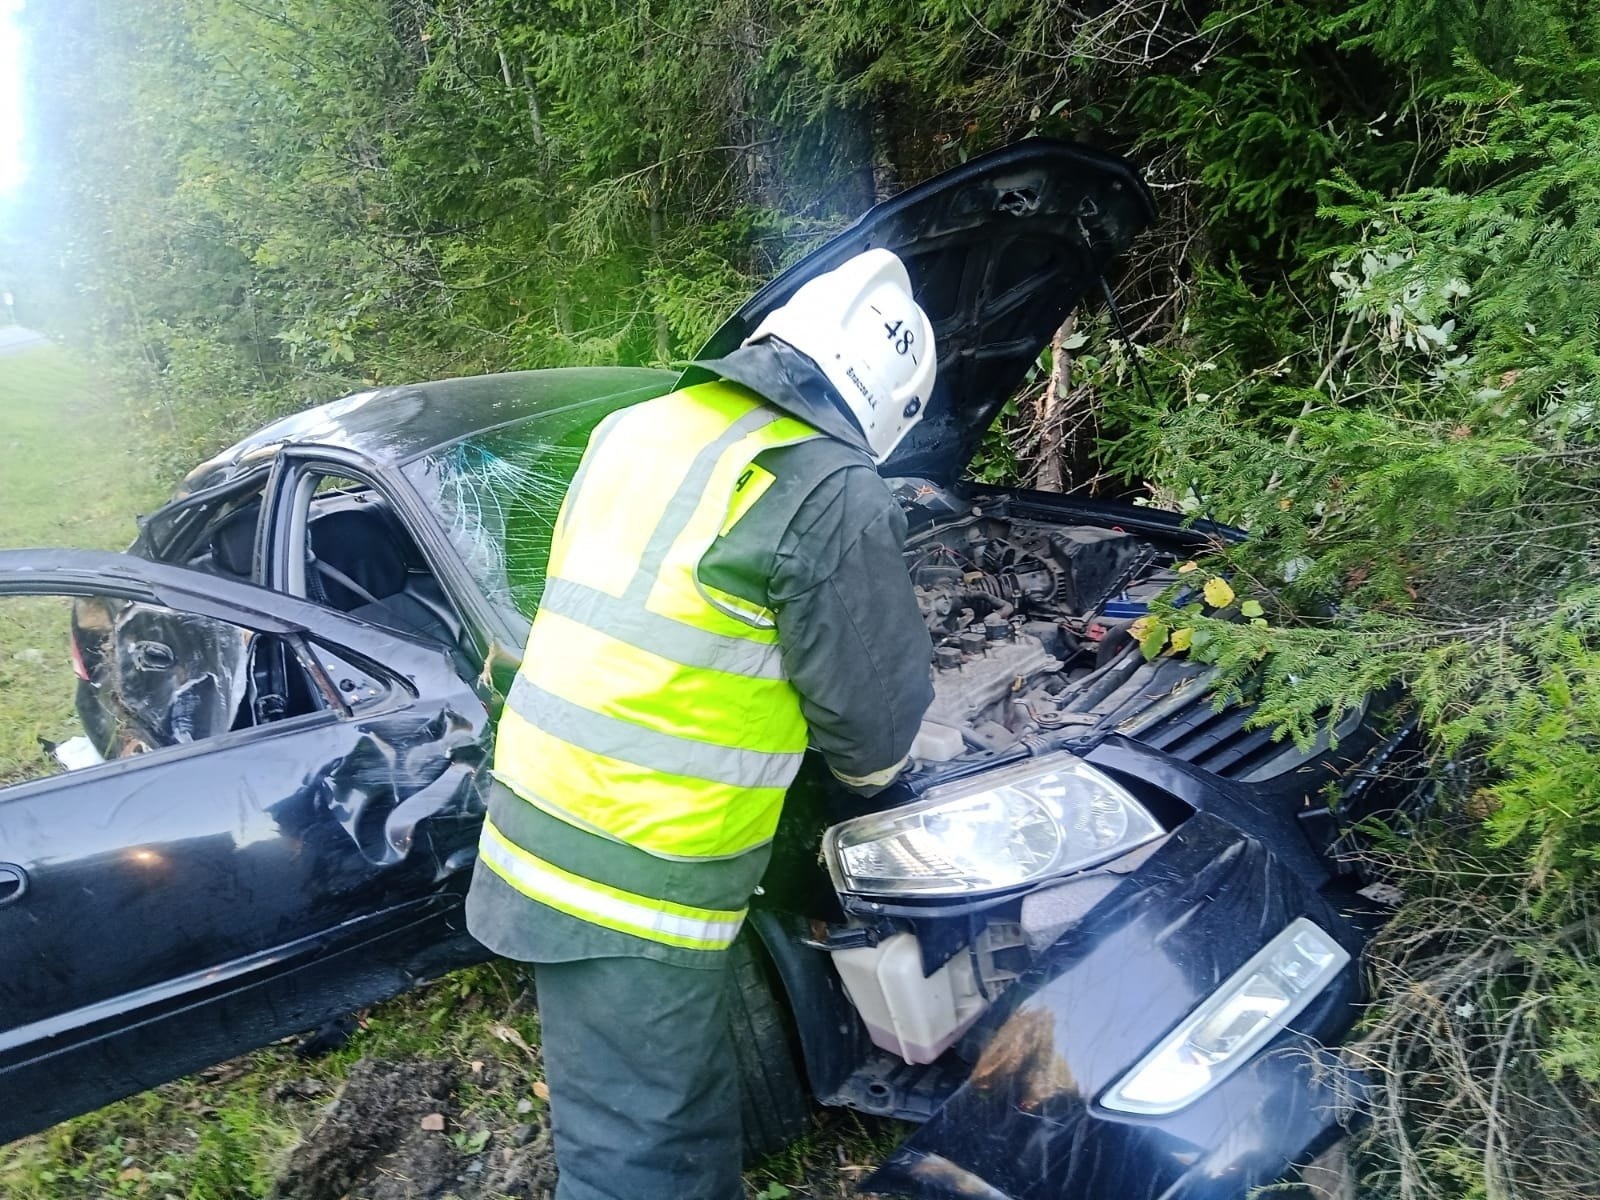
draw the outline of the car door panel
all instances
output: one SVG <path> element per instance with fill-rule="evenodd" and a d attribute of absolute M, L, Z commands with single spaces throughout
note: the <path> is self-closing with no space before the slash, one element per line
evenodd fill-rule
<path fill-rule="evenodd" d="M 481 807 L 489 717 L 444 654 L 295 599 L 121 556 L 56 552 L 0 552 L 0 594 L 28 590 L 121 598 L 224 621 L 280 639 L 307 663 L 325 658 L 335 672 L 359 674 L 363 701 L 37 780 L 0 791 L 0 971 L 0 1092 L 29 1098 L 0 1112 L 0 1141 L 54 1120 L 403 989 L 429 966 L 482 956 L 461 927 L 459 912 Z M 329 676 L 322 682 L 333 696 L 352 681 Z"/>
<path fill-rule="evenodd" d="M 488 952 L 466 934 L 460 912 L 460 896 L 453 888 L 410 906 L 409 920 L 388 922 L 368 939 L 333 950 L 324 936 L 296 949 L 287 963 L 268 953 L 236 974 L 183 994 L 144 998 L 137 1010 L 110 1009 L 61 1040 L 36 1039 L 32 1052 L 0 1067 L 0 1093 L 9 1099 L 0 1109 L 0 1143 L 170 1080 L 397 995 L 446 972 L 488 958 Z"/>

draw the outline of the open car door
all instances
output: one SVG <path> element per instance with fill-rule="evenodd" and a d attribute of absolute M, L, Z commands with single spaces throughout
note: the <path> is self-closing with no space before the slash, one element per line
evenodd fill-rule
<path fill-rule="evenodd" d="M 443 652 L 280 593 L 124 555 L 69 551 L 0 551 L 0 682 L 9 726 L 0 752 L 0 886 L 0 1118 L 2 1142 L 400 992 L 423 978 L 487 956 L 465 932 L 460 911 L 481 817 L 489 723 L 483 704 Z M 81 723 L 94 737 L 72 739 L 86 764 L 65 772 L 44 755 L 51 743 L 76 733 Z"/>

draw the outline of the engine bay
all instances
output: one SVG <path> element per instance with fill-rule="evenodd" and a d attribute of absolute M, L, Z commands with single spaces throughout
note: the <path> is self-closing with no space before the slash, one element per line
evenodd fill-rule
<path fill-rule="evenodd" d="M 1028 738 L 1103 722 L 1100 706 L 1144 664 L 1130 629 L 1154 598 L 1178 580 L 1176 552 L 1144 536 L 1112 526 L 1046 518 L 1002 494 L 976 500 L 926 482 L 906 480 L 895 489 L 909 522 L 904 561 L 932 641 L 931 678 L 935 695 L 910 752 L 924 776 L 940 777 L 951 766 L 988 758 Z M 893 1062 L 933 1069 L 1040 951 L 1105 892 L 1105 876 L 1097 875 L 992 906 L 980 914 L 959 905 L 960 921 L 942 921 L 938 904 L 916 906 L 917 920 L 859 916 L 833 931 L 825 946 L 872 1043 Z M 951 865 L 949 847 L 912 832 L 902 851 L 910 862 Z M 872 1082 L 885 1068 L 870 1062 L 861 1069 L 868 1109 L 906 1114 L 907 1105 L 875 1105 Z M 954 809 L 934 822 L 938 829 L 963 819 Z M 971 826 L 969 846 L 984 842 L 981 821 Z"/>
<path fill-rule="evenodd" d="M 928 485 L 903 485 L 899 493 L 911 521 L 904 559 L 933 642 L 932 678 L 935 695 L 911 754 L 926 763 L 1003 750 L 1029 734 L 1045 734 L 1098 719 L 1075 711 L 1083 689 L 1077 685 L 1130 647 L 1129 626 L 1147 610 L 1148 602 L 1176 581 L 1174 556 L 1143 537 L 1114 528 L 1012 517 L 1005 499 L 971 503 Z"/>

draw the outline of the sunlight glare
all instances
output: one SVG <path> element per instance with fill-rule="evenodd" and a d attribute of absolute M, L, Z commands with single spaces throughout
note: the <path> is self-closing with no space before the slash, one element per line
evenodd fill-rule
<path fill-rule="evenodd" d="M 25 0 L 0 0 L 0 197 L 14 191 L 26 178 L 28 166 L 23 156 L 24 134 L 23 119 L 22 37 L 17 21 Z"/>

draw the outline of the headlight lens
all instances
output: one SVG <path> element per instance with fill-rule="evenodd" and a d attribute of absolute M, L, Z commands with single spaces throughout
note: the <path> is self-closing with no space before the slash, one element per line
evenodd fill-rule
<path fill-rule="evenodd" d="M 1162 834 L 1161 826 L 1128 792 L 1105 775 L 1070 754 L 1059 752 L 933 789 L 917 804 L 844 822 L 829 829 L 823 845 L 834 884 L 841 892 L 875 895 L 928 897 L 970 895 L 1002 890 L 1099 865 Z"/>
<path fill-rule="evenodd" d="M 1168 1114 L 1186 1106 L 1232 1073 L 1305 1009 L 1351 959 L 1347 951 L 1310 920 L 1300 917 L 1231 976 L 1130 1071 L 1109 1089 L 1100 1103 L 1111 1110 L 1148 1115 Z"/>

